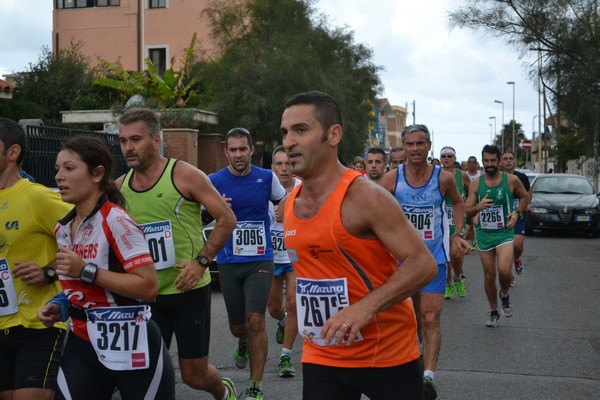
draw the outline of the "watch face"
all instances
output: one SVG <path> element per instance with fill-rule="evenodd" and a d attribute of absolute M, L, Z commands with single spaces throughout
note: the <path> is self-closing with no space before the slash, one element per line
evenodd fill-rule
<path fill-rule="evenodd" d="M 95 279 L 97 271 L 97 267 L 94 265 L 90 264 L 86 264 L 82 270 L 80 275 L 80 279 L 85 283 L 92 283 Z"/>
<path fill-rule="evenodd" d="M 206 267 L 210 264 L 210 262 L 207 257 L 203 256 L 198 256 L 196 259 L 199 263 L 201 266 Z"/>

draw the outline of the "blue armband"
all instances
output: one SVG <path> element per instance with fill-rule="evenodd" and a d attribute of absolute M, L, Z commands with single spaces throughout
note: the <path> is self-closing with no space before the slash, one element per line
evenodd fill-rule
<path fill-rule="evenodd" d="M 60 309 L 60 322 L 64 322 L 68 320 L 69 316 L 68 305 L 69 307 L 70 302 L 65 293 L 62 291 L 57 294 L 50 300 L 45 304 L 57 304 Z"/>

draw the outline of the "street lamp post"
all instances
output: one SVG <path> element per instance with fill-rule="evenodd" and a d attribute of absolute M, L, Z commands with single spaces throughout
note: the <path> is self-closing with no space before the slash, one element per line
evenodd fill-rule
<path fill-rule="evenodd" d="M 515 152 L 515 144 L 516 140 L 515 133 L 515 86 L 516 86 L 514 81 L 510 81 L 506 83 L 513 86 L 512 87 L 513 91 L 512 114 L 512 150 L 513 154 L 517 154 Z"/>
<path fill-rule="evenodd" d="M 490 128 L 490 144 L 494 144 L 492 142 L 492 133 L 493 125 L 490 123 L 488 124 Z"/>
<path fill-rule="evenodd" d="M 496 117 L 494 116 L 490 116 L 489 119 L 493 119 L 494 121 L 494 136 L 496 133 Z M 490 138 L 490 145 L 494 144 L 492 138 Z"/>
<path fill-rule="evenodd" d="M 495 103 L 498 103 L 502 105 L 502 120 L 501 139 L 501 147 L 502 145 L 501 151 L 503 154 L 504 150 L 504 101 L 494 100 Z"/>

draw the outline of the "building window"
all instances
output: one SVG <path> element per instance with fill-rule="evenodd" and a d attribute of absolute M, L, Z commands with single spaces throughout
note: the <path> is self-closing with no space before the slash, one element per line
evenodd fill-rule
<path fill-rule="evenodd" d="M 150 0 L 150 8 L 166 8 L 167 6 L 167 0 Z"/>
<path fill-rule="evenodd" d="M 56 9 L 71 8 L 86 8 L 101 7 L 116 6 L 120 6 L 120 0 L 56 0 Z"/>
<path fill-rule="evenodd" d="M 166 70 L 167 66 L 167 52 L 166 48 L 152 48 L 148 50 L 148 57 L 152 63 L 156 68 L 157 73 L 161 76 L 163 76 Z"/>
<path fill-rule="evenodd" d="M 99 7 L 118 6 L 120 6 L 120 0 L 96 0 L 96 6 Z"/>

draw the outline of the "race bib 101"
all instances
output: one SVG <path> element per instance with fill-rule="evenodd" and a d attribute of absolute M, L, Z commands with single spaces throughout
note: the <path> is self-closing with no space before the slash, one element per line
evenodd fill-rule
<path fill-rule="evenodd" d="M 176 262 L 175 248 L 171 223 L 169 220 L 164 220 L 140 225 L 145 234 L 148 245 L 149 251 L 153 259 L 154 265 L 156 270 L 162 270 L 174 266 Z"/>

